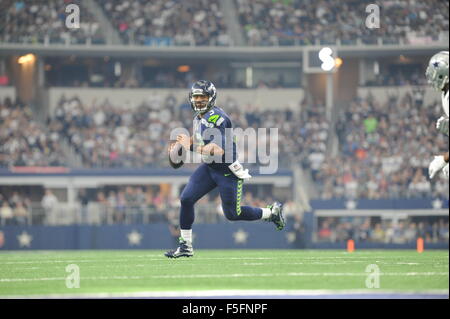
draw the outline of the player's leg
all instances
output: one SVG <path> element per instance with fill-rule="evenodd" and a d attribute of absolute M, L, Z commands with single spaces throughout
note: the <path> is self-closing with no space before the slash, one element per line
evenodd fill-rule
<path fill-rule="evenodd" d="M 263 209 L 255 207 L 245 206 L 241 206 L 242 188 L 243 184 L 243 180 L 233 176 L 229 176 L 225 179 L 222 179 L 218 184 L 220 195 L 222 202 L 222 207 L 225 215 L 228 220 L 259 220 L 263 218 Z"/>
<path fill-rule="evenodd" d="M 193 255 L 192 242 L 192 227 L 195 218 L 194 205 L 198 200 L 217 186 L 215 182 L 211 177 L 206 164 L 201 164 L 190 178 L 188 183 L 182 192 L 180 198 L 181 205 L 180 214 L 180 246 L 176 250 L 167 252 L 165 255 L 171 258 L 175 258 L 184 256 L 188 257 Z"/>
<path fill-rule="evenodd" d="M 238 220 L 245 220 L 249 221 L 256 220 L 273 221 L 279 230 L 283 229 L 285 225 L 284 219 L 282 213 L 282 206 L 280 203 L 276 202 L 266 208 L 262 208 L 247 206 L 241 206 L 241 201 L 243 185 L 243 180 L 233 176 L 224 176 L 214 175 L 215 179 L 218 186 L 222 202 L 223 211 L 227 219 L 235 221 Z"/>
<path fill-rule="evenodd" d="M 210 175 L 206 164 L 202 164 L 191 176 L 188 183 L 181 193 L 180 200 L 181 204 L 180 217 L 180 229 L 191 229 L 195 217 L 194 210 L 194 206 L 196 202 L 206 194 L 213 190 L 217 185 Z"/>

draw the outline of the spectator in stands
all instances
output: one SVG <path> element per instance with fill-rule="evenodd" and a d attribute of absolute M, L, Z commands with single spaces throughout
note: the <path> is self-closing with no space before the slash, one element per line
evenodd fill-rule
<path fill-rule="evenodd" d="M 24 225 L 28 224 L 29 216 L 30 218 L 29 213 L 28 211 L 22 202 L 18 202 L 15 207 L 13 213 L 16 224 L 20 225 Z"/>
<path fill-rule="evenodd" d="M 116 192 L 112 190 L 108 192 L 108 195 L 106 199 L 107 211 L 107 220 L 108 224 L 111 224 L 117 221 L 117 199 Z"/>
<path fill-rule="evenodd" d="M 88 213 L 89 196 L 87 194 L 85 189 L 79 189 L 78 194 L 78 202 L 80 203 L 81 209 L 81 218 L 80 222 L 83 223 L 87 223 Z"/>
<path fill-rule="evenodd" d="M 97 191 L 97 198 L 96 203 L 97 201 L 98 208 L 95 212 L 95 214 L 90 214 L 89 219 L 91 224 L 104 224 L 107 222 L 108 214 L 107 216 L 108 212 L 107 210 L 108 204 L 107 200 L 103 191 L 99 191 L 98 193 Z"/>
<path fill-rule="evenodd" d="M 6 225 L 10 225 L 13 224 L 13 217 L 14 217 L 12 209 L 7 201 L 4 201 L 1 207 L 0 208 L 0 214 L 1 224 L 2 226 Z"/>
<path fill-rule="evenodd" d="M 322 224 L 318 233 L 319 240 L 322 241 L 334 241 L 330 238 L 334 237 L 331 229 L 330 228 L 330 224 L 329 220 L 324 220 Z"/>
<path fill-rule="evenodd" d="M 46 189 L 45 194 L 42 199 L 41 202 L 42 207 L 44 208 L 46 220 L 46 224 L 51 225 L 56 225 L 58 222 L 58 212 L 59 214 L 58 208 L 59 202 L 57 198 L 50 189 Z"/>
<path fill-rule="evenodd" d="M 381 223 L 376 223 L 374 229 L 373 229 L 370 237 L 373 242 L 383 243 L 385 240 L 385 232 L 381 225 Z"/>

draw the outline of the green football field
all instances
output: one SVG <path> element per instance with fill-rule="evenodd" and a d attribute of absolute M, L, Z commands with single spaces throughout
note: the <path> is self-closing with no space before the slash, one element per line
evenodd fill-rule
<path fill-rule="evenodd" d="M 351 293 L 361 294 L 382 292 L 387 293 L 431 294 L 436 293 L 448 295 L 449 285 L 449 251 L 426 251 L 420 254 L 413 250 L 362 250 L 351 253 L 335 250 L 196 250 L 193 258 L 168 259 L 163 256 L 164 251 L 154 250 L 126 250 L 120 251 L 90 250 L 86 251 L 0 251 L 0 298 L 30 297 L 34 298 L 63 297 L 137 297 L 218 296 L 229 295 L 278 296 L 310 294 Z"/>

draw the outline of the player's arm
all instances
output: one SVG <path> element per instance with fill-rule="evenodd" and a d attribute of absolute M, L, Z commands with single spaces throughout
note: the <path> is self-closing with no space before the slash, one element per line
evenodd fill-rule
<path fill-rule="evenodd" d="M 218 155 L 220 156 L 224 154 L 224 150 L 221 147 L 214 143 L 209 143 L 209 144 L 201 146 L 197 146 L 195 150 L 196 152 L 201 154 L 204 155 L 209 155 L 213 156 Z"/>
<path fill-rule="evenodd" d="M 449 119 L 444 116 L 442 116 L 437 120 L 436 125 L 437 130 L 444 134 L 449 135 Z"/>

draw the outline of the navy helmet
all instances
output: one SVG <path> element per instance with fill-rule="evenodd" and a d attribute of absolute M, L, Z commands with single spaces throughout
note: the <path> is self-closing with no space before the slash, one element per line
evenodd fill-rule
<path fill-rule="evenodd" d="M 213 83 L 209 81 L 203 80 L 199 80 L 192 85 L 189 95 L 189 101 L 192 108 L 196 113 L 203 114 L 207 112 L 215 106 L 216 97 L 217 95 L 217 91 Z M 208 103 L 202 102 L 194 102 L 193 97 L 197 95 L 203 95 L 208 96 Z"/>

